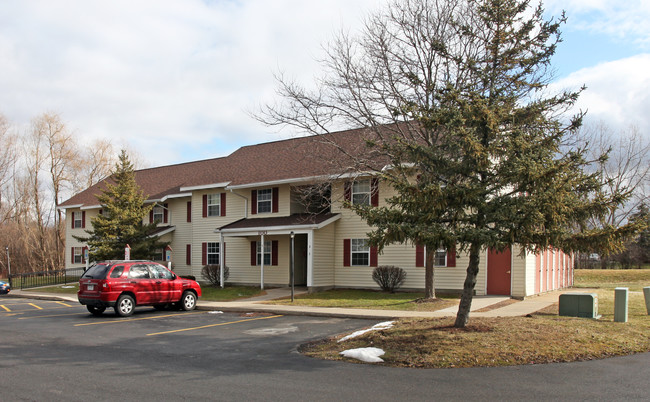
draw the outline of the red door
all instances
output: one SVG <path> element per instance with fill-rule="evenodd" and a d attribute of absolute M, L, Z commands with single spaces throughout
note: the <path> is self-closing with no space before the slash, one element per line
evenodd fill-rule
<path fill-rule="evenodd" d="M 511 295 L 511 250 L 508 249 L 502 252 L 496 252 L 490 249 L 488 253 L 487 270 L 487 295 Z"/>

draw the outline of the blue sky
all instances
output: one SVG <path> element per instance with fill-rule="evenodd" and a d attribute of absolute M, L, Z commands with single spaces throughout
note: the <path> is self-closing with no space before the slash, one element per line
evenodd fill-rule
<path fill-rule="evenodd" d="M 354 31 L 367 11 L 384 4 L 384 0 L 214 0 L 117 0 L 109 2 L 96 0 L 2 0 L 0 4 L 0 112 L 19 130 L 27 130 L 30 119 L 46 111 L 58 112 L 82 141 L 108 137 L 117 145 L 128 144 L 139 151 L 151 166 L 189 161 L 226 155 L 240 146 L 284 138 L 295 134 L 285 130 L 279 133 L 254 121 L 245 112 L 275 98 L 274 72 L 283 71 L 303 82 L 310 82 L 320 69 L 315 61 L 331 34 L 342 26 Z M 650 131 L 650 23 L 650 2 L 638 0 L 549 0 L 544 3 L 548 15 L 557 15 L 564 8 L 569 21 L 563 28 L 563 42 L 553 60 L 556 76 L 552 89 L 588 87 L 576 106 L 588 111 L 588 122 L 603 122 L 618 132 L 634 124 L 647 136 Z"/>

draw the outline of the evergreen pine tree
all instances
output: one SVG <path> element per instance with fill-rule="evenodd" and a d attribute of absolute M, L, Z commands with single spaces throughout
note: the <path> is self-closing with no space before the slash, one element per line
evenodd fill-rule
<path fill-rule="evenodd" d="M 88 245 L 90 259 L 94 261 L 113 259 L 123 259 L 126 246 L 131 246 L 131 259 L 151 259 L 157 249 L 164 248 L 168 243 L 160 242 L 157 236 L 149 236 L 157 228 L 157 223 L 144 224 L 144 218 L 148 215 L 153 205 L 145 205 L 146 198 L 135 180 L 135 171 L 125 151 L 123 149 L 112 175 L 106 182 L 106 186 L 102 193 L 97 196 L 103 212 L 91 220 L 93 229 L 85 231 L 90 237 L 74 237 Z"/>

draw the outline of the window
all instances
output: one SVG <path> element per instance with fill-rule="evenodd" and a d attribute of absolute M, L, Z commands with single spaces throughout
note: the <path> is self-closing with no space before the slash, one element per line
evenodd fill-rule
<path fill-rule="evenodd" d="M 114 267 L 110 275 L 110 278 L 120 278 L 122 275 L 124 271 L 124 266 L 118 266 Z"/>
<path fill-rule="evenodd" d="M 272 189 L 257 190 L 257 213 L 268 213 L 272 212 L 272 199 L 273 195 L 272 193 Z"/>
<path fill-rule="evenodd" d="M 264 258 L 264 265 L 271 265 L 272 259 L 272 246 L 271 241 L 264 241 L 264 246 L 262 251 L 262 242 L 257 242 L 257 265 L 261 265 L 262 258 Z"/>
<path fill-rule="evenodd" d="M 155 206 L 153 209 L 153 213 L 152 218 L 153 218 L 152 222 L 159 221 L 157 222 L 162 222 L 163 220 L 164 213 L 163 208 L 162 206 Z"/>
<path fill-rule="evenodd" d="M 83 247 L 74 247 L 73 250 L 73 263 L 78 264 L 84 263 L 83 254 Z"/>
<path fill-rule="evenodd" d="M 149 270 L 148 269 L 146 265 L 133 265 L 130 269 L 128 275 L 129 278 L 140 279 L 146 279 L 150 278 Z"/>
<path fill-rule="evenodd" d="M 438 266 L 441 267 L 447 266 L 447 251 L 444 249 L 439 249 L 435 251 L 434 258 L 434 266 Z"/>
<path fill-rule="evenodd" d="M 220 249 L 220 243 L 216 242 L 208 242 L 207 245 L 207 264 L 212 265 L 219 265 L 220 263 L 220 259 L 219 255 Z"/>
<path fill-rule="evenodd" d="M 370 248 L 367 239 L 351 239 L 351 266 L 370 266 Z"/>
<path fill-rule="evenodd" d="M 73 212 L 73 228 L 82 228 L 83 226 L 83 213 L 81 212 Z"/>
<path fill-rule="evenodd" d="M 353 205 L 370 205 L 371 197 L 371 180 L 359 180 L 352 183 L 352 188 L 351 201 Z"/>
<path fill-rule="evenodd" d="M 220 204 L 221 198 L 221 194 L 216 193 L 214 194 L 208 194 L 207 197 L 207 216 L 220 216 L 220 211 L 221 209 Z"/>
<path fill-rule="evenodd" d="M 168 279 L 168 280 L 172 279 L 172 273 L 169 271 L 164 267 L 160 265 L 156 264 L 157 265 L 149 265 L 149 269 L 151 273 L 153 278 L 158 279 Z"/>
<path fill-rule="evenodd" d="M 164 261 L 164 249 L 160 248 L 161 249 L 156 249 L 155 248 L 154 253 L 151 257 L 152 260 L 157 261 Z"/>

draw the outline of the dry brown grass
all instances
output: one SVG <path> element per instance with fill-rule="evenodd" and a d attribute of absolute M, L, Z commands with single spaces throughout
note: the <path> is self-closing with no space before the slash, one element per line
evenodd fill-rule
<path fill-rule="evenodd" d="M 377 347 L 386 351 L 382 365 L 427 368 L 441 368 L 535 364 L 595 359 L 650 351 L 650 318 L 646 310 L 643 296 L 639 291 L 630 292 L 628 309 L 629 323 L 613 323 L 614 295 L 610 274 L 605 276 L 606 288 L 593 290 L 598 296 L 600 320 L 558 316 L 558 304 L 553 305 L 529 317 L 491 318 L 471 318 L 468 326 L 463 329 L 453 328 L 454 318 L 426 319 L 402 319 L 392 329 L 370 332 L 360 337 L 339 343 L 336 341 L 344 335 L 327 340 L 305 345 L 300 350 L 307 355 L 323 359 L 357 361 L 341 357 L 338 353 L 344 350 L 363 347 Z M 592 287 L 598 281 L 591 281 Z"/>

